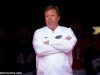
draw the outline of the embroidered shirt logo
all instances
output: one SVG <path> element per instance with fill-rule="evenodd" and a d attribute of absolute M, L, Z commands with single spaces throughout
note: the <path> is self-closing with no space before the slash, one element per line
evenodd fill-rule
<path fill-rule="evenodd" d="M 43 37 L 46 38 L 50 38 L 48 37 Z"/>
<path fill-rule="evenodd" d="M 62 35 L 58 35 L 54 38 L 58 39 L 62 38 Z"/>

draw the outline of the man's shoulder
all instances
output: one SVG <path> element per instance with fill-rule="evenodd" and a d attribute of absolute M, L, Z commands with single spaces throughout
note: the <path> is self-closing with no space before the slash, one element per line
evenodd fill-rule
<path fill-rule="evenodd" d="M 45 26 L 41 28 L 39 28 L 39 30 L 43 30 L 46 29 L 46 26 Z"/>
<path fill-rule="evenodd" d="M 43 32 L 43 30 L 47 27 L 45 26 L 41 28 L 39 28 L 34 32 Z"/>
<path fill-rule="evenodd" d="M 60 26 L 60 28 L 65 30 L 68 29 L 72 29 L 70 27 Z"/>

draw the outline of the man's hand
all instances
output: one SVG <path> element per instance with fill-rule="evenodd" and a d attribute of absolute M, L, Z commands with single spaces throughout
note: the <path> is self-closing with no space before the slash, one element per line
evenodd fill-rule
<path fill-rule="evenodd" d="M 43 44 L 49 45 L 49 41 L 46 41 L 42 43 L 45 43 Z"/>
<path fill-rule="evenodd" d="M 68 36 L 64 39 L 70 40 L 72 37 Z"/>

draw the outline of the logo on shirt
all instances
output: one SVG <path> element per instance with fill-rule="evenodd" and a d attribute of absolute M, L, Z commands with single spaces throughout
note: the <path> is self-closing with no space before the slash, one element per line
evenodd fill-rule
<path fill-rule="evenodd" d="M 48 37 L 43 37 L 46 38 L 50 38 Z"/>
<path fill-rule="evenodd" d="M 62 38 L 62 35 L 58 35 L 54 38 L 58 39 Z"/>

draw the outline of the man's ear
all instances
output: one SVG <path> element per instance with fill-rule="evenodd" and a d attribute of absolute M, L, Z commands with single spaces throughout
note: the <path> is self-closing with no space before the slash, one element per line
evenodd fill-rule
<path fill-rule="evenodd" d="M 60 16 L 58 16 L 58 22 L 60 20 Z"/>

